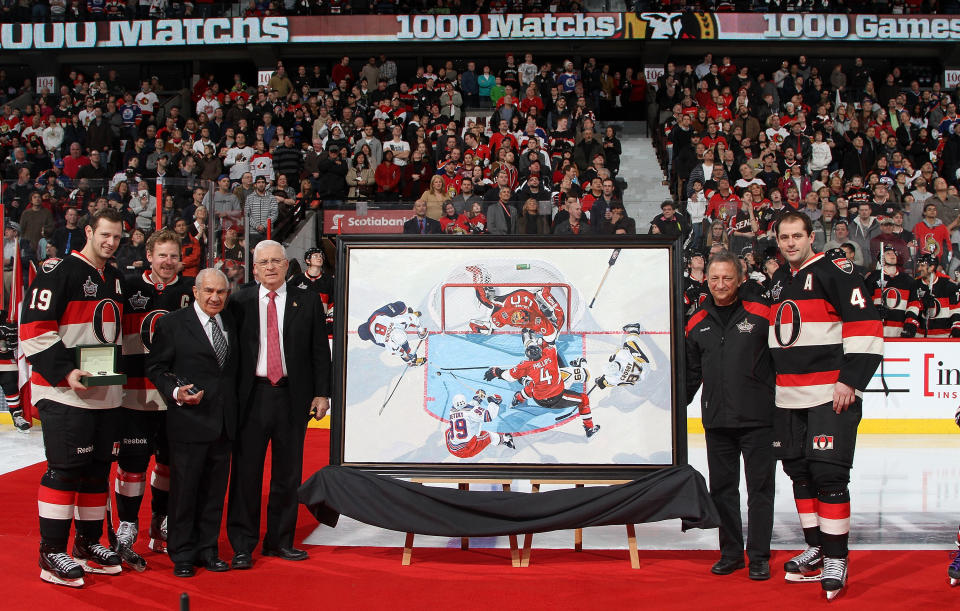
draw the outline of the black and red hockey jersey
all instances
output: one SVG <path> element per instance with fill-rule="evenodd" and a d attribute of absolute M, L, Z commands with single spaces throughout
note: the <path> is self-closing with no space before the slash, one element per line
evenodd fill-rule
<path fill-rule="evenodd" d="M 684 287 L 683 292 L 685 317 L 689 318 L 693 313 L 703 302 L 709 293 L 705 276 L 703 281 L 698 281 L 688 275 L 684 277 Z"/>
<path fill-rule="evenodd" d="M 770 291 L 771 306 L 768 343 L 775 363 L 776 377 L 776 403 L 778 407 L 793 409 L 807 408 L 832 402 L 835 383 L 839 381 L 854 388 L 859 396 L 879 366 L 883 352 L 883 333 L 879 314 L 870 299 L 863 281 L 855 274 L 853 265 L 839 250 L 812 255 L 797 271 L 782 267 L 774 274 Z"/>
<path fill-rule="evenodd" d="M 134 280 L 125 283 L 125 301 L 122 319 L 123 342 L 122 370 L 127 376 L 123 405 L 127 408 L 146 411 L 166 410 L 164 398 L 145 374 L 146 355 L 149 353 L 157 323 L 162 316 L 172 311 L 189 306 L 193 300 L 193 277 L 179 277 L 169 284 L 155 283 L 149 279 L 150 270 Z"/>
<path fill-rule="evenodd" d="M 867 275 L 865 283 L 881 316 L 885 337 L 900 337 L 904 328 L 915 333 L 918 327 L 916 312 L 909 309 L 909 304 L 917 300 L 916 289 L 916 283 L 908 274 L 898 273 L 892 277 L 888 274 L 881 275 L 880 270 L 876 270 Z"/>
<path fill-rule="evenodd" d="M 32 366 L 31 389 L 34 402 L 46 399 L 81 408 L 98 409 L 115 408 L 121 404 L 123 390 L 120 385 L 94 386 L 77 394 L 69 386 L 65 377 L 78 366 L 74 347 L 81 345 L 121 343 L 121 320 L 123 309 L 123 296 L 119 272 L 109 265 L 99 270 L 77 250 L 63 259 L 49 259 L 44 261 L 24 300 L 20 328 L 20 341 L 25 355 Z"/>
<path fill-rule="evenodd" d="M 325 313 L 329 316 L 332 315 L 334 304 L 334 298 L 335 280 L 330 274 L 322 274 L 317 277 L 311 276 L 305 271 L 291 277 L 287 284 L 306 290 L 310 290 L 318 295 L 323 305 Z"/>
<path fill-rule="evenodd" d="M 931 279 L 918 279 L 916 283 L 916 301 L 911 302 L 907 307 L 919 322 L 919 334 L 933 338 L 960 337 L 960 296 L 957 285 L 951 281 L 946 275 L 938 273 Z"/>

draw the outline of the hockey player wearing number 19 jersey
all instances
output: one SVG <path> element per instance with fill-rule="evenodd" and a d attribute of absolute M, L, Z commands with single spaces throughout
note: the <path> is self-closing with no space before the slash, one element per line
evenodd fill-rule
<path fill-rule="evenodd" d="M 63 259 L 47 259 L 26 294 L 21 318 L 20 339 L 25 356 L 33 367 L 32 392 L 42 423 L 47 469 L 41 480 L 38 496 L 41 578 L 47 582 L 75 587 L 82 587 L 85 571 L 119 574 L 121 557 L 101 544 L 114 443 L 117 439 L 117 410 L 122 398 L 121 385 L 85 387 L 80 381 L 82 373 L 77 364 L 75 347 L 87 344 L 120 344 L 123 301 L 120 274 L 107 263 L 119 245 L 123 221 L 116 210 L 108 208 L 93 215 L 86 229 L 87 245 Z M 66 551 L 72 521 L 77 525 L 72 557 Z"/>
<path fill-rule="evenodd" d="M 852 263 L 839 251 L 814 254 L 812 224 L 807 216 L 789 211 L 774 226 L 780 250 L 789 264 L 773 274 L 770 295 L 769 343 L 776 372 L 776 411 L 774 423 L 774 448 L 793 484 L 795 500 L 808 549 L 785 564 L 788 580 L 799 581 L 822 564 L 820 583 L 828 599 L 838 596 L 846 584 L 850 512 L 849 477 L 862 409 L 861 394 L 879 365 L 883 354 L 883 333 L 879 315 L 862 281 L 854 272 Z"/>

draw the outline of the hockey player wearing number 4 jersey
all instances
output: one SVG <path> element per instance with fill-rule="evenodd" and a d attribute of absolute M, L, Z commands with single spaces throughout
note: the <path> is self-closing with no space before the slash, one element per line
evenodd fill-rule
<path fill-rule="evenodd" d="M 417 331 L 417 336 L 422 340 L 427 337 L 428 331 L 420 322 L 420 313 L 408 307 L 401 301 L 397 301 L 379 308 L 357 329 L 360 339 L 372 342 L 379 346 L 388 348 L 392 354 L 397 356 L 409 366 L 419 366 L 425 364 L 426 358 L 417 356 L 416 352 L 411 350 L 408 339 L 407 329 L 413 329 Z"/>
<path fill-rule="evenodd" d="M 476 289 L 477 297 L 483 305 L 491 309 L 490 320 L 471 320 L 470 325 L 472 332 L 492 333 L 493 328 L 510 327 L 532 330 L 542 336 L 547 343 L 554 343 L 565 321 L 565 315 L 561 305 L 552 297 L 550 287 L 544 287 L 534 292 L 523 289 L 514 291 L 506 295 L 497 296 L 494 288 L 489 286 L 478 286 Z"/>
<path fill-rule="evenodd" d="M 850 510 L 849 479 L 862 409 L 861 393 L 877 369 L 883 354 L 883 331 L 878 313 L 852 264 L 839 249 L 814 255 L 812 223 L 806 215 L 788 211 L 775 225 L 775 232 L 781 252 L 789 264 L 774 273 L 770 290 L 769 342 L 776 373 L 776 411 L 774 419 L 774 449 L 792 483 L 797 508 L 808 548 L 783 565 L 789 581 L 806 581 L 806 575 L 822 566 L 819 581 L 828 600 L 839 596 L 846 584 Z"/>
<path fill-rule="evenodd" d="M 588 394 L 566 390 L 560 367 L 558 354 L 555 346 L 546 342 L 537 335 L 523 330 L 526 360 L 507 370 L 497 367 L 490 367 L 483 376 L 486 381 L 497 379 L 520 382 L 527 380 L 520 391 L 515 393 L 511 408 L 530 400 L 543 407 L 558 410 L 576 407 L 580 415 L 586 436 L 590 439 L 601 427 L 593 424 Z M 571 362 L 572 365 L 579 366 L 581 362 Z"/>
<path fill-rule="evenodd" d="M 449 417 L 449 427 L 445 433 L 445 441 L 448 451 L 457 457 L 466 458 L 475 456 L 491 444 L 493 440 L 491 433 L 483 428 L 497 417 L 502 400 L 499 395 L 487 395 L 482 389 L 478 389 L 470 403 L 463 394 L 455 395 Z M 515 450 L 512 436 L 508 433 L 493 433 L 498 438 L 498 445 L 504 445 Z"/>

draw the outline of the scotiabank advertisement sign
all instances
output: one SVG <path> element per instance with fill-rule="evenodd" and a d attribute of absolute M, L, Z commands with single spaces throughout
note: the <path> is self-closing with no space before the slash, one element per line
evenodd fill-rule
<path fill-rule="evenodd" d="M 877 370 L 863 395 L 863 420 L 920 420 L 943 419 L 951 423 L 960 401 L 960 340 L 954 339 L 935 340 L 903 339 L 892 339 L 885 340 L 883 367 Z M 700 392 L 688 407 L 688 418 L 700 418 Z"/>
<path fill-rule="evenodd" d="M 393 234 L 402 233 L 404 222 L 412 217 L 413 213 L 409 210 L 368 210 L 366 215 L 360 216 L 353 210 L 324 210 L 323 234 Z"/>
<path fill-rule="evenodd" d="M 960 17 L 932 15 L 880 15 L 722 13 L 589 13 L 568 14 L 384 15 L 284 17 L 228 17 L 204 19 L 173 19 L 68 23 L 20 23 L 0 25 L 0 50 L 126 48 L 172 46 L 331 43 L 386 43 L 508 40 L 512 41 L 551 40 L 711 39 L 718 40 L 855 42 L 884 41 L 927 42 L 939 40 L 960 40 Z"/>

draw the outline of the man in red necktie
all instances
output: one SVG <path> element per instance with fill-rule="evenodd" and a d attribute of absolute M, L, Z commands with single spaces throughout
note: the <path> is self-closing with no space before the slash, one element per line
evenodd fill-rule
<path fill-rule="evenodd" d="M 240 356 L 239 397 L 241 408 L 240 428 L 234 450 L 226 530 L 235 554 L 232 563 L 233 569 L 249 569 L 253 566 L 252 552 L 259 542 L 263 471 L 267 444 L 271 444 L 272 466 L 267 514 L 267 527 L 262 549 L 263 555 L 296 561 L 307 559 L 307 553 L 293 547 L 298 509 L 297 490 L 301 482 L 304 437 L 310 416 L 320 419 L 327 413 L 330 390 L 330 357 L 323 305 L 314 292 L 285 284 L 288 262 L 283 246 L 273 240 L 264 240 L 254 248 L 254 268 L 259 284 L 239 290 L 230 301 L 231 312 L 237 320 Z"/>

